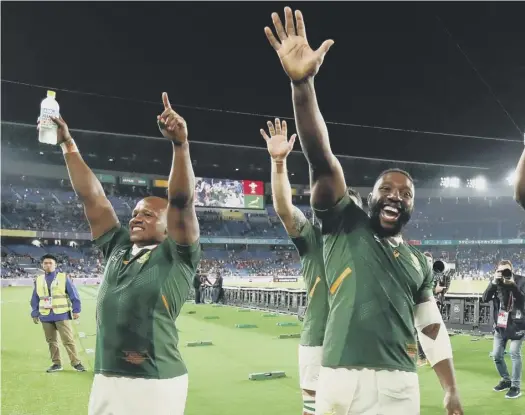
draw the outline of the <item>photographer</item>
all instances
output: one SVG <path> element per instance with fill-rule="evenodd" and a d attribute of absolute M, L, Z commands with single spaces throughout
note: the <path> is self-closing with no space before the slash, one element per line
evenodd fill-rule
<path fill-rule="evenodd" d="M 511 261 L 504 260 L 499 262 L 493 279 L 490 283 L 483 295 L 483 302 L 493 302 L 494 318 L 494 338 L 492 355 L 497 369 L 502 379 L 493 390 L 498 392 L 507 390 L 506 398 L 514 399 L 521 396 L 521 381 L 522 369 L 521 350 L 525 335 L 525 277 L 514 274 Z M 509 374 L 504 358 L 506 346 L 510 340 L 510 349 L 509 353 L 512 363 L 512 378 Z"/>

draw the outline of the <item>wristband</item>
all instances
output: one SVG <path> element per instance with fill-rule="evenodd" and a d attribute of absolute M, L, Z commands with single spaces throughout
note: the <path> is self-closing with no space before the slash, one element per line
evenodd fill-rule
<path fill-rule="evenodd" d="M 79 153 L 78 147 L 73 139 L 71 139 L 66 141 L 65 141 L 60 144 L 61 147 L 64 155 L 70 153 Z"/>

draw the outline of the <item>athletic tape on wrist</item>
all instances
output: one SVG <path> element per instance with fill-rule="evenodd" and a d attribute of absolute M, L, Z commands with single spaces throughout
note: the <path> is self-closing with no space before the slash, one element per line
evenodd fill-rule
<path fill-rule="evenodd" d="M 414 314 L 415 326 L 418 333 L 418 338 L 422 348 L 431 366 L 433 366 L 441 361 L 452 358 L 452 349 L 450 339 L 441 315 L 434 299 L 430 301 L 425 302 L 416 306 Z M 432 339 L 422 332 L 423 329 L 434 324 L 440 324 L 440 328 L 436 339 Z"/>
<path fill-rule="evenodd" d="M 60 144 L 61 147 L 64 155 L 68 153 L 72 153 L 79 152 L 78 148 L 74 140 L 72 139 L 65 141 Z"/>

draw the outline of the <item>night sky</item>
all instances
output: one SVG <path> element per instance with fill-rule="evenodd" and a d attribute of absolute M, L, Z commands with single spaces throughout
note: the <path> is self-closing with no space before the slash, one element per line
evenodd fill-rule
<path fill-rule="evenodd" d="M 525 121 L 525 3 L 379 3 L 327 3 L 180 2 L 56 3 L 2 2 L 2 79 L 55 87 L 62 114 L 72 128 L 135 134 L 158 135 L 154 118 L 161 110 L 160 92 L 167 91 L 173 105 L 188 121 L 191 140 L 260 146 L 265 145 L 258 132 L 267 119 L 263 116 L 233 114 L 186 108 L 190 106 L 286 117 L 293 116 L 289 83 L 275 53 L 266 40 L 263 27 L 271 24 L 270 12 L 282 12 L 285 5 L 303 10 L 309 42 L 315 49 L 327 38 L 335 39 L 316 80 L 318 96 L 325 120 L 333 122 L 502 138 L 516 141 L 510 142 L 420 134 L 329 124 L 333 152 L 347 155 L 485 166 L 514 165 L 523 146 Z M 2 82 L 2 120 L 34 123 L 46 90 Z M 121 99 L 83 95 L 59 90 L 71 90 L 125 98 Z M 473 64 L 460 52 L 458 43 Z"/>

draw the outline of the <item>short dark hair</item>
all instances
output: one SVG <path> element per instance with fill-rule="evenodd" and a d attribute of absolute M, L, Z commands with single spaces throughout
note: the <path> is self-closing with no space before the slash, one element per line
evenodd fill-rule
<path fill-rule="evenodd" d="M 378 180 L 387 174 L 394 173 L 398 173 L 402 174 L 408 178 L 413 184 L 414 182 L 414 181 L 412 177 L 407 171 L 397 168 L 390 168 L 381 172 L 376 181 Z"/>
<path fill-rule="evenodd" d="M 56 257 L 54 255 L 50 254 L 46 254 L 41 257 L 41 262 L 42 262 L 46 259 L 51 259 L 55 261 L 55 263 L 58 263 L 58 261 Z"/>

